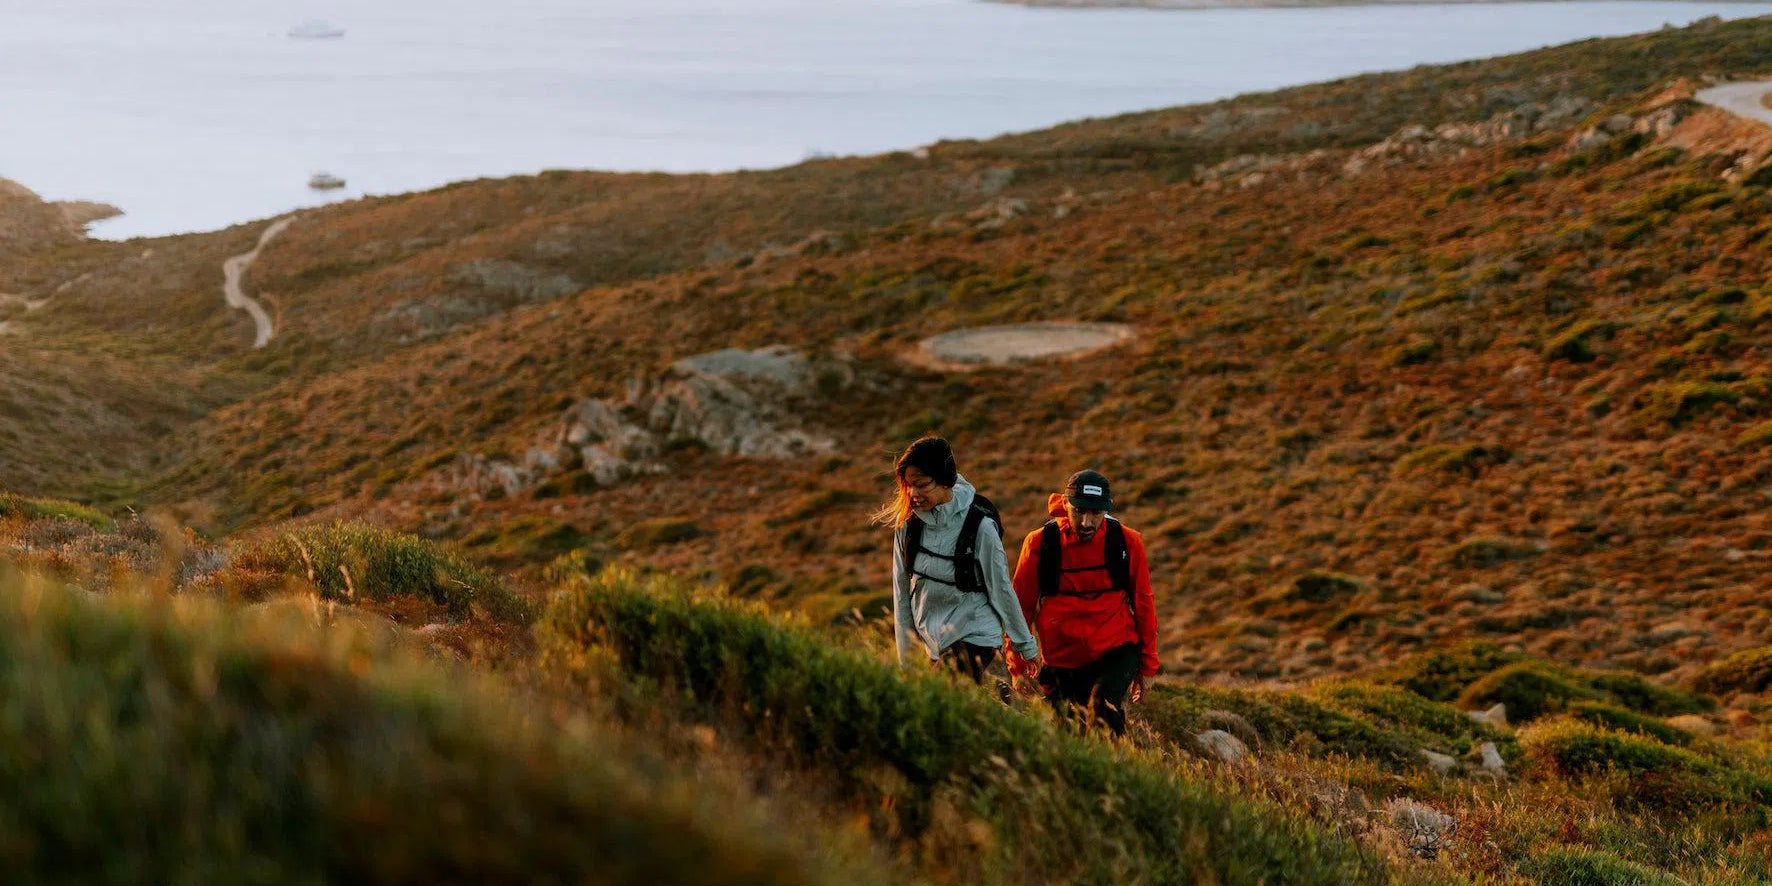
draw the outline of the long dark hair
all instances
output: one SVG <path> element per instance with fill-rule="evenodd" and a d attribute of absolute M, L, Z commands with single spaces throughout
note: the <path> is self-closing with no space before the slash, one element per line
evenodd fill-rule
<path fill-rule="evenodd" d="M 897 527 L 906 522 L 913 512 L 909 487 L 905 479 L 906 468 L 915 467 L 940 485 L 951 488 L 958 480 L 957 466 L 950 443 L 940 436 L 926 435 L 909 445 L 897 459 L 894 466 L 896 481 L 894 495 L 875 512 L 872 519 L 876 524 Z"/>

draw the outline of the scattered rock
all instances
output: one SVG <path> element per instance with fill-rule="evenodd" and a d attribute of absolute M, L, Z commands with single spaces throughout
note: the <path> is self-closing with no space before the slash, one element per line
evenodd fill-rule
<path fill-rule="evenodd" d="M 1466 754 L 1467 759 L 1471 759 L 1480 767 L 1475 774 L 1495 778 L 1505 778 L 1507 774 L 1505 763 L 1496 745 L 1492 742 L 1485 742 Z"/>
<path fill-rule="evenodd" d="M 1214 709 L 1206 711 L 1201 717 L 1200 723 L 1208 731 L 1221 731 L 1231 734 L 1249 748 L 1259 747 L 1261 743 L 1259 734 L 1245 718 L 1233 712 Z"/>
<path fill-rule="evenodd" d="M 1389 804 L 1392 825 L 1412 853 L 1421 858 L 1434 858 L 1443 850 L 1456 829 L 1456 821 L 1454 817 L 1413 800 L 1398 797 Z"/>
<path fill-rule="evenodd" d="M 1247 746 L 1235 736 L 1226 731 L 1214 729 L 1201 732 L 1195 738 L 1196 746 L 1207 755 L 1226 763 L 1236 764 L 1247 758 L 1249 754 Z"/>
<path fill-rule="evenodd" d="M 1506 728 L 1508 724 L 1506 707 L 1504 703 L 1498 703 L 1485 711 L 1470 711 L 1466 712 L 1467 717 L 1476 722 L 1485 724 L 1498 728 Z"/>
<path fill-rule="evenodd" d="M 1458 761 L 1452 756 L 1422 748 L 1420 752 L 1431 769 L 1443 776 L 1451 774 L 1458 767 Z"/>

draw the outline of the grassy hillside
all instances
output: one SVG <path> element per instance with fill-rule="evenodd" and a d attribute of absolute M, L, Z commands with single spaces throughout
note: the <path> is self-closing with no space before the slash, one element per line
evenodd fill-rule
<path fill-rule="evenodd" d="M 1003 506 L 1017 532 L 1038 526 L 1047 492 L 1075 467 L 1095 463 L 1120 482 L 1126 518 L 1152 535 L 1168 667 L 1190 673 L 1287 678 L 1360 668 L 1463 637 L 1494 637 L 1551 656 L 1681 678 L 1700 662 L 1758 642 L 1768 624 L 1747 602 L 1760 592 L 1763 389 L 1764 190 L 1750 178 L 1722 178 L 1759 135 L 1749 127 L 1675 101 L 1685 119 L 1672 133 L 1581 150 L 1565 146 L 1578 127 L 1348 176 L 1336 164 L 1251 188 L 1172 185 L 1057 212 L 1041 201 L 997 228 L 910 221 L 790 259 L 670 275 L 529 307 L 380 361 L 275 389 L 207 420 L 164 494 L 219 503 L 226 522 L 356 513 L 449 539 L 507 563 L 542 562 L 564 550 L 701 572 L 829 617 L 852 607 L 876 615 L 886 566 L 886 541 L 863 520 L 893 449 L 926 429 L 955 438 L 967 473 Z M 725 458 L 693 447 L 669 454 L 667 473 L 594 490 L 567 475 L 499 498 L 449 480 L 463 459 L 515 460 L 555 432 L 563 410 L 582 396 L 619 397 L 629 381 L 690 353 L 780 342 L 847 365 L 854 380 L 816 392 L 800 413 L 839 443 L 833 455 L 789 465 Z M 1128 321 L 1142 333 L 1135 346 L 1084 361 L 937 375 L 899 359 L 921 337 L 968 324 L 1067 318 Z M 627 530 L 666 519 L 689 527 L 662 546 L 622 540 Z M 1647 118 L 1658 104 L 1647 94 L 1614 107 Z"/>

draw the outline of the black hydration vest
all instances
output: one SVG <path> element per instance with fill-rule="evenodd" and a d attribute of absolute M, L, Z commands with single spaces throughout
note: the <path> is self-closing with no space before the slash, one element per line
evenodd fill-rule
<path fill-rule="evenodd" d="M 1110 517 L 1105 520 L 1101 530 L 1104 534 L 1105 565 L 1067 569 L 1063 564 L 1061 528 L 1056 520 L 1049 520 L 1041 530 L 1040 553 L 1038 564 L 1038 577 L 1041 596 L 1066 596 L 1093 597 L 1117 591 L 1124 593 L 1130 604 L 1135 594 L 1124 527 L 1119 521 Z M 1108 571 L 1113 586 L 1099 591 L 1060 591 L 1060 578 L 1063 573 L 1097 571 Z"/>
<path fill-rule="evenodd" d="M 955 577 L 953 584 L 962 592 L 985 593 L 984 569 L 978 557 L 977 537 L 983 520 L 989 518 L 997 527 L 999 538 L 1002 534 L 1002 522 L 997 508 L 984 496 L 975 495 L 962 524 L 954 552 L 952 556 L 925 549 L 921 543 L 925 522 L 914 514 L 899 528 L 895 543 L 900 560 L 912 574 L 933 581 L 946 582 L 915 570 L 915 559 L 918 553 L 953 562 Z"/>

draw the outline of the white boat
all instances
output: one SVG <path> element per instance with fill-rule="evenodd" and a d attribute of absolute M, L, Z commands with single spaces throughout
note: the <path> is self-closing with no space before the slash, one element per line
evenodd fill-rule
<path fill-rule="evenodd" d="M 321 20 L 310 20 L 290 29 L 288 33 L 289 38 L 302 39 L 334 39 L 343 37 L 346 33 L 343 29 L 335 27 L 329 23 Z"/>
<path fill-rule="evenodd" d="M 344 188 L 346 184 L 345 180 L 329 173 L 319 172 L 312 175 L 307 185 L 312 189 L 319 190 L 328 190 Z"/>

